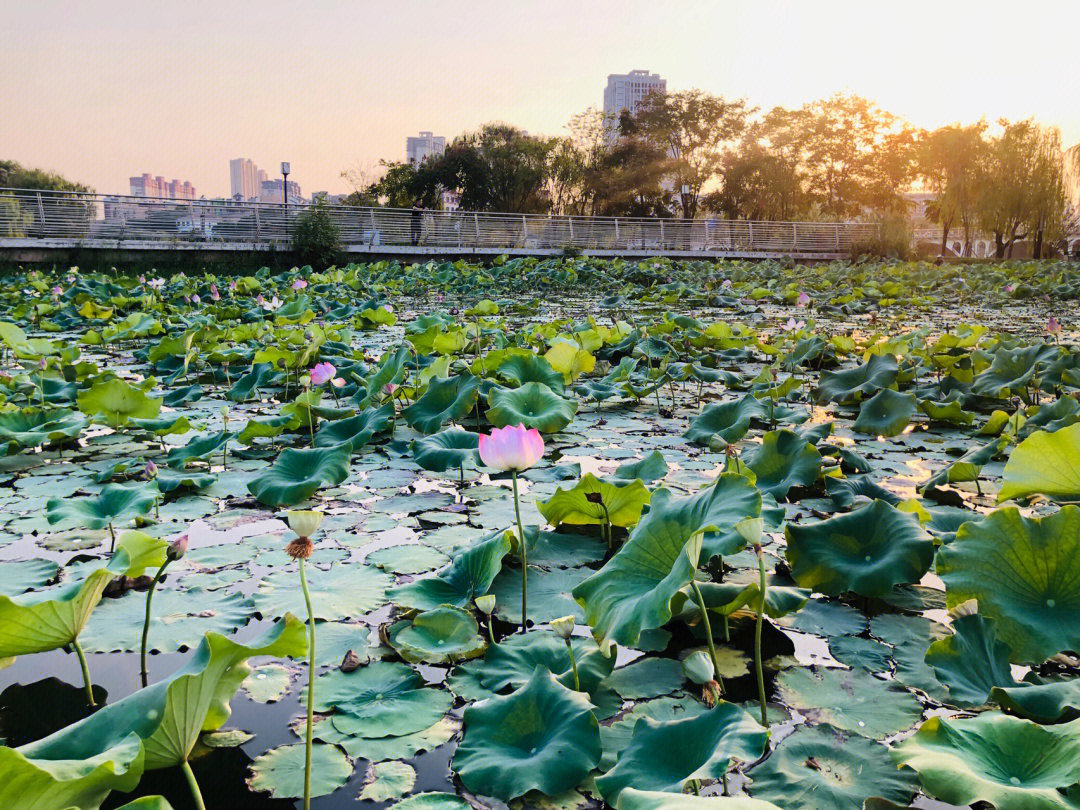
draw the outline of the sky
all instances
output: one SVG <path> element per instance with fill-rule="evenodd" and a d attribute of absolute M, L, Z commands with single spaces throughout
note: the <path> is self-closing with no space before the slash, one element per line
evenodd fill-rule
<path fill-rule="evenodd" d="M 1061 128 L 1065 144 L 1080 142 L 1080 3 L 1075 0 L 848 2 L 844 0 L 648 0 L 395 0 L 256 0 L 136 0 L 6 0 L 0 32 L 0 157 L 61 173 L 105 193 L 127 193 L 129 176 L 145 172 L 193 182 L 201 196 L 228 195 L 230 158 L 249 157 L 275 177 L 284 159 L 304 192 L 351 190 L 341 171 L 374 169 L 379 159 L 404 160 L 405 137 L 428 129 L 449 138 L 491 121 L 506 121 L 538 134 L 562 135 L 571 116 L 600 105 L 607 74 L 646 68 L 667 78 L 669 90 L 697 88 L 762 107 L 795 106 L 845 90 L 863 95 L 919 127 L 1027 116 Z"/>

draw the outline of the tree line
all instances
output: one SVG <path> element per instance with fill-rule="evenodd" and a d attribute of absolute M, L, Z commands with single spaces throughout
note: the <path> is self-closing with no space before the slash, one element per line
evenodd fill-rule
<path fill-rule="evenodd" d="M 571 119 L 566 136 L 533 136 L 510 124 L 494 123 L 456 137 L 443 152 L 416 163 L 382 161 L 383 175 L 374 182 L 352 176 L 356 190 L 346 201 L 352 204 L 439 208 L 444 190 L 459 192 L 462 210 L 642 217 L 716 217 L 751 220 L 877 220 L 894 225 L 910 221 L 911 204 L 904 192 L 921 188 L 932 195 L 924 215 L 943 229 L 942 252 L 950 236 L 961 234 L 968 254 L 977 231 L 993 236 L 997 257 L 1009 256 L 1015 243 L 1029 239 L 1035 257 L 1077 227 L 1077 212 L 1068 199 L 1068 173 L 1080 168 L 1080 150 L 1064 151 L 1058 130 L 1029 121 L 947 125 L 934 130 L 919 130 L 865 98 L 842 93 L 792 109 L 777 107 L 763 113 L 743 100 L 730 100 L 698 90 L 650 94 L 635 112 L 612 117 L 591 109 Z"/>

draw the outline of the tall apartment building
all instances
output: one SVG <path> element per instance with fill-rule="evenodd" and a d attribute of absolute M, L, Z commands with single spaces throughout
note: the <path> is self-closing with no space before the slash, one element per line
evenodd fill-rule
<path fill-rule="evenodd" d="M 603 109 L 604 113 L 617 117 L 623 110 L 627 110 L 632 114 L 637 112 L 643 99 L 652 92 L 666 93 L 666 81 L 658 74 L 651 74 L 646 70 L 634 70 L 627 74 L 612 74 L 608 76 L 604 94 Z"/>
<path fill-rule="evenodd" d="M 446 150 L 446 138 L 442 136 L 435 136 L 431 131 L 421 131 L 418 137 L 406 137 L 406 156 L 407 162 L 416 164 L 420 163 L 426 158 L 433 155 L 440 155 Z"/>
<path fill-rule="evenodd" d="M 282 180 L 263 180 L 260 185 L 260 189 L 257 197 L 259 202 L 276 203 L 282 202 Z M 303 202 L 300 188 L 297 182 L 289 180 L 287 184 L 288 196 L 289 203 L 298 203 Z"/>
<path fill-rule="evenodd" d="M 250 200 L 258 198 L 261 192 L 262 183 L 268 180 L 267 172 L 256 165 L 251 159 L 237 158 L 229 162 L 230 174 L 230 196 L 234 198 L 238 197 L 243 200 Z"/>
<path fill-rule="evenodd" d="M 147 197 L 165 199 L 183 199 L 192 200 L 196 199 L 196 189 L 189 181 L 181 181 L 174 179 L 167 182 L 163 176 L 154 176 L 148 173 L 129 178 L 129 188 L 131 196 Z"/>

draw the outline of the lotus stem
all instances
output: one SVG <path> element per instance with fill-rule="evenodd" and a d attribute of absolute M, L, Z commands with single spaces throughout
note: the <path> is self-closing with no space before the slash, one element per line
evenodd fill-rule
<path fill-rule="evenodd" d="M 108 525 L 108 529 L 110 536 L 110 553 L 113 553 L 115 550 L 115 545 L 116 541 L 115 530 L 111 521 Z"/>
<path fill-rule="evenodd" d="M 711 626 L 703 596 L 697 583 L 696 579 L 691 579 L 691 585 L 701 615 L 704 629 L 710 655 L 715 671 L 715 678 L 720 688 L 721 694 L 724 690 L 724 685 L 721 673 L 721 669 L 711 629 Z"/>
<path fill-rule="evenodd" d="M 308 688 L 307 692 L 305 748 L 304 810 L 310 810 L 313 739 L 313 703 L 315 656 L 315 619 L 309 590 L 306 578 L 304 558 L 299 558 L 299 571 L 302 589 L 308 614 L 309 635 L 308 642 Z"/>
<path fill-rule="evenodd" d="M 171 560 L 167 558 L 155 575 L 148 589 L 145 610 L 140 652 L 140 660 L 141 666 L 140 670 L 142 686 L 146 687 L 148 682 L 146 661 L 147 655 L 148 636 L 152 612 L 152 602 L 155 590 Z"/>
<path fill-rule="evenodd" d="M 197 810 L 206 810 L 202 795 L 196 779 L 187 759 L 186 758 L 181 761 L 181 767 L 192 795 L 193 800 Z"/>
<path fill-rule="evenodd" d="M 92 707 L 97 706 L 93 696 L 89 670 L 85 654 L 76 637 L 72 639 L 71 644 L 77 655 L 80 665 L 84 681 L 85 689 L 89 705 Z"/>
<path fill-rule="evenodd" d="M 495 645 L 496 643 L 493 632 L 493 621 L 492 616 L 488 615 L 486 623 L 487 627 L 487 632 L 490 644 Z"/>
<path fill-rule="evenodd" d="M 758 559 L 760 599 L 757 612 L 755 634 L 754 650 L 755 666 L 759 697 L 761 716 L 761 723 L 763 727 L 768 728 L 765 692 L 762 663 L 762 639 L 763 619 L 767 586 L 767 580 L 763 554 L 761 544 L 756 544 L 755 551 Z"/>
<path fill-rule="evenodd" d="M 573 674 L 574 686 L 575 691 L 581 691 L 578 669 L 574 652 L 572 648 L 571 639 L 567 638 L 565 641 L 567 648 Z"/>
<path fill-rule="evenodd" d="M 527 627 L 527 551 L 522 522 L 520 513 L 517 470 L 512 470 L 512 480 L 516 520 L 518 529 L 522 570 L 522 607 L 521 632 L 525 634 Z"/>

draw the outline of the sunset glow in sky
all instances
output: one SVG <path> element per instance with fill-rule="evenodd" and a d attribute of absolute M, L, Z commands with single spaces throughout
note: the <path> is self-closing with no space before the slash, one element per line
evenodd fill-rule
<path fill-rule="evenodd" d="M 1033 116 L 1061 128 L 1066 145 L 1080 140 L 1080 2 L 1033 0 L 1023 4 L 960 0 L 928 2 L 693 2 L 689 0 L 528 0 L 401 0 L 392 3 L 357 0 L 169 2 L 114 0 L 8 0 L 0 29 L 0 74 L 3 90 L 0 156 L 62 173 L 106 193 L 126 193 L 128 176 L 146 172 L 193 182 L 201 196 L 229 193 L 228 159 L 249 156 L 275 177 L 280 160 L 288 160 L 304 192 L 350 190 L 340 171 L 373 165 L 380 158 L 402 160 L 406 136 L 426 129 L 450 137 L 489 121 L 506 120 L 533 133 L 562 134 L 571 115 L 600 105 L 607 74 L 645 68 L 666 77 L 669 90 L 699 88 L 761 106 L 795 106 L 845 89 L 863 95 L 919 126 Z"/>

